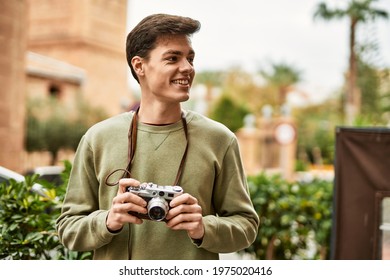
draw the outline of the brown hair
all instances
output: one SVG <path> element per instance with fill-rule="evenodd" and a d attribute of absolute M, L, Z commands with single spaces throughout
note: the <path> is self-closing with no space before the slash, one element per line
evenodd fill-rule
<path fill-rule="evenodd" d="M 168 35 L 185 35 L 189 36 L 196 32 L 200 29 L 200 22 L 191 18 L 173 15 L 163 14 L 154 14 L 146 17 L 136 25 L 132 31 L 128 34 L 126 42 L 126 53 L 127 61 L 133 76 L 139 83 L 138 78 L 132 66 L 131 61 L 134 56 L 139 56 L 143 58 L 148 58 L 150 51 L 154 49 L 157 39 L 160 37 Z"/>

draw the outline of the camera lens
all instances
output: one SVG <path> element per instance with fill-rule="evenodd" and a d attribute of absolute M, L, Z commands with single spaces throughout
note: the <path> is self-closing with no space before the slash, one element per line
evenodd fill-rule
<path fill-rule="evenodd" d="M 151 220 L 159 221 L 163 220 L 166 216 L 169 208 L 168 205 L 168 204 L 165 200 L 165 199 L 158 197 L 154 197 L 156 198 L 153 198 L 149 201 L 147 209 L 148 209 L 148 214 Z"/>
<path fill-rule="evenodd" d="M 153 220 L 159 221 L 165 218 L 166 214 L 164 210 L 164 209 L 160 208 L 162 207 L 154 206 L 156 207 L 152 207 L 149 211 L 149 217 Z"/>

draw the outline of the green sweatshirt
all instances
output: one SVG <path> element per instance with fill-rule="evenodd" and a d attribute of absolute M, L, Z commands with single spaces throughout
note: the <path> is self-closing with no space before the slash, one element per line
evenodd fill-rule
<path fill-rule="evenodd" d="M 200 245 L 188 236 L 186 231 L 174 231 L 168 228 L 165 223 L 146 220 L 140 225 L 128 224 L 118 233 L 109 232 L 105 223 L 108 212 L 118 188 L 105 185 L 105 178 L 112 171 L 119 168 L 125 169 L 128 163 L 128 132 L 133 114 L 132 112 L 124 113 L 101 122 L 91 127 L 81 140 L 75 156 L 61 215 L 57 220 L 57 228 L 61 242 L 69 249 L 77 251 L 94 251 L 94 259 L 218 259 L 218 253 L 234 252 L 248 247 L 256 238 L 259 224 L 259 219 L 253 207 L 248 193 L 247 184 L 241 161 L 237 140 L 234 134 L 224 126 L 192 111 L 186 111 L 186 120 L 188 125 L 189 143 L 188 153 L 179 185 L 188 193 L 197 198 L 203 212 L 203 221 L 205 228 L 205 235 Z M 139 123 L 135 156 L 131 170 L 131 177 L 141 182 L 152 182 L 159 185 L 173 185 L 186 144 L 183 123 L 179 122 L 165 126 L 155 126 Z"/>

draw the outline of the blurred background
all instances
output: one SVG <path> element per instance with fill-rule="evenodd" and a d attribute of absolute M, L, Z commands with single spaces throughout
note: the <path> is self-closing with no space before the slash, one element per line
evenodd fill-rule
<path fill-rule="evenodd" d="M 1 0 L 0 58 L 1 80 L 0 165 L 22 173 L 41 165 L 57 165 L 62 159 L 71 159 L 80 137 L 91 124 L 131 108 L 139 100 L 139 89 L 129 72 L 125 57 L 125 36 L 144 16 L 161 12 L 188 16 L 200 20 L 202 28 L 193 38 L 193 45 L 196 51 L 195 65 L 197 72 L 191 100 L 184 104 L 186 108 L 198 111 L 222 122 L 235 132 L 241 131 L 242 142 L 249 141 L 255 147 L 243 151 L 249 174 L 265 168 L 279 168 L 281 164 L 277 159 L 280 149 L 259 148 L 277 146 L 279 142 L 274 135 L 276 131 L 284 137 L 291 138 L 294 146 L 290 152 L 293 158 L 285 164 L 303 169 L 308 166 L 331 165 L 333 160 L 333 135 L 335 125 L 387 125 L 389 121 L 389 105 L 390 25 L 388 19 L 390 0 L 370 1 L 318 1 L 312 0 L 290 1 L 286 0 L 266 1 L 233 0 L 215 1 L 141 0 L 83 1 L 39 0 L 12 1 Z M 256 133 L 245 131 L 245 118 L 247 127 L 256 128 Z M 360 13 L 353 22 L 353 7 Z M 276 128 L 280 122 L 287 122 L 291 125 Z M 270 151 L 270 155 L 265 155 L 263 151 Z"/>
<path fill-rule="evenodd" d="M 189 101 L 182 105 L 187 109 L 194 110 L 223 123 L 237 135 L 241 148 L 244 166 L 248 176 L 260 174 L 278 174 L 288 182 L 310 182 L 316 179 L 330 182 L 334 179 L 335 137 L 336 128 L 341 126 L 389 128 L 390 122 L 390 0 L 273 0 L 212 0 L 181 1 L 177 0 L 0 0 L 0 151 L 0 166 L 24 175 L 49 172 L 54 165 L 57 176 L 61 172 L 64 161 L 72 162 L 75 150 L 81 137 L 91 125 L 106 118 L 129 110 L 138 103 L 140 95 L 139 88 L 129 72 L 125 54 L 126 35 L 142 18 L 153 13 L 167 13 L 188 16 L 199 20 L 203 27 L 193 37 L 192 42 L 196 53 L 195 66 L 197 73 Z M 326 231 L 329 239 L 329 224 Z"/>

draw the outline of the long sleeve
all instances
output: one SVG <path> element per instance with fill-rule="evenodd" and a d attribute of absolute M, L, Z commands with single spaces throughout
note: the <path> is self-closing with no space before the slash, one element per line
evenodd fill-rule
<path fill-rule="evenodd" d="M 217 175 L 217 179 L 214 187 L 213 202 L 216 213 L 216 215 L 206 215 L 203 220 L 205 225 L 205 236 L 200 247 L 212 252 L 225 253 L 238 251 L 248 247 L 256 239 L 259 223 L 259 218 L 254 209 L 249 195 L 246 178 L 243 170 L 237 141 L 234 137 L 224 157 L 220 173 Z"/>
<path fill-rule="evenodd" d="M 256 237 L 259 219 L 251 203 L 236 137 L 224 126 L 197 114 L 189 113 L 187 117 L 189 132 L 189 148 L 180 183 L 184 190 L 197 198 L 202 209 L 205 228 L 205 235 L 200 245 L 194 243 L 185 231 L 170 230 L 164 223 L 145 220 L 142 225 L 126 224 L 120 232 L 113 234 L 106 229 L 106 219 L 113 200 L 117 192 L 117 187 L 110 187 L 105 184 L 105 177 L 114 170 L 127 167 L 128 131 L 131 120 L 131 114 L 114 117 L 91 128 L 82 139 L 76 153 L 61 214 L 57 221 L 57 228 L 60 240 L 69 250 L 86 251 L 94 250 L 94 259 L 218 259 L 218 253 L 234 252 L 249 246 Z M 131 171 L 132 177 L 142 182 L 151 182 L 161 185 L 169 185 L 173 183 L 185 148 L 186 139 L 183 130 L 182 122 L 165 126 L 153 126 L 142 124 L 138 125 L 137 147 Z"/>
<path fill-rule="evenodd" d="M 92 152 L 84 136 L 79 145 L 75 158 L 71 174 L 69 181 L 68 190 L 64 201 L 62 214 L 57 220 L 57 226 L 60 239 L 63 244 L 71 250 L 84 251 L 92 250 L 102 246 L 110 242 L 113 236 L 106 228 L 105 221 L 107 214 L 107 210 L 99 210 L 98 196 L 99 184 L 96 179 L 94 168 Z"/>
<path fill-rule="evenodd" d="M 77 251 L 90 251 L 99 249 L 108 255 L 104 258 L 117 259 L 128 258 L 127 248 L 122 246 L 128 242 L 128 228 L 127 224 L 120 233 L 114 234 L 108 231 L 106 224 L 107 215 L 117 191 L 117 187 L 111 187 L 106 185 L 104 180 L 108 173 L 118 168 L 123 168 L 127 163 L 127 132 L 131 118 L 131 114 L 123 114 L 97 124 L 90 128 L 82 138 L 76 152 L 61 213 L 56 222 L 57 229 L 60 240 L 65 247 Z M 105 249 L 112 246 L 112 251 Z"/>

